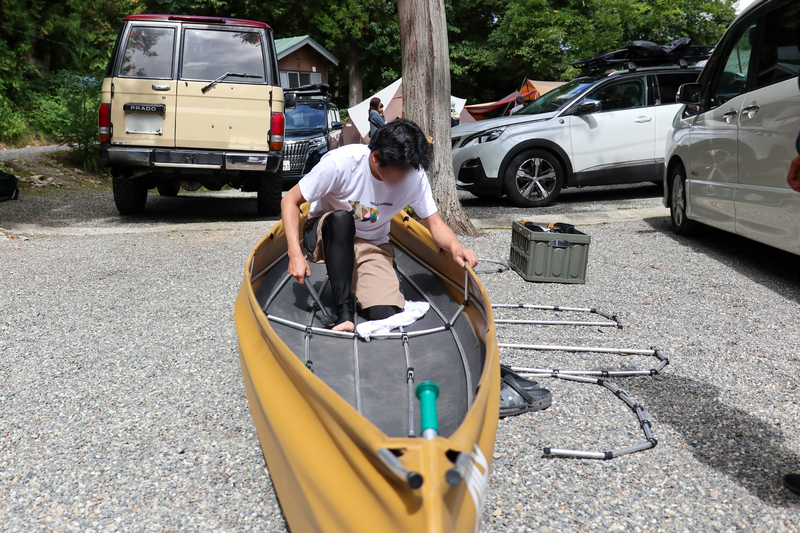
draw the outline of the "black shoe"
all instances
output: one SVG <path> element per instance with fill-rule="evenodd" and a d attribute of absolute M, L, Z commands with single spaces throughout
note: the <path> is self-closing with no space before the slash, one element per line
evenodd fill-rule
<path fill-rule="evenodd" d="M 519 385 L 516 379 L 509 375 L 502 378 L 501 385 L 500 418 L 517 415 L 529 412 L 547 409 L 551 405 L 552 399 L 552 394 L 549 390 L 538 388 L 527 390 Z"/>
<path fill-rule="evenodd" d="M 524 378 L 515 372 L 511 370 L 511 368 L 501 364 L 501 379 L 507 376 L 514 378 L 518 385 L 527 391 L 531 391 L 539 388 L 539 383 L 532 379 Z"/>
<path fill-rule="evenodd" d="M 791 491 L 797 494 L 800 494 L 800 474 L 786 474 L 784 477 L 784 483 L 787 488 Z"/>

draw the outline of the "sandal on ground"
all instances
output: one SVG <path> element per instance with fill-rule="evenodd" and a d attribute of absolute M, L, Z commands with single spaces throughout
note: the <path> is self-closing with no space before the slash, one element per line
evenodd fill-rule
<path fill-rule="evenodd" d="M 515 378 L 511 376 L 502 377 L 501 387 L 500 418 L 522 414 L 528 412 L 543 410 L 549 407 L 552 401 L 552 393 L 548 390 L 539 388 L 528 390 L 519 385 Z"/>
<path fill-rule="evenodd" d="M 515 372 L 511 370 L 511 368 L 501 364 L 501 378 L 505 378 L 506 376 L 510 376 L 524 389 L 529 392 L 540 388 L 539 383 L 532 379 L 525 378 L 521 376 Z"/>

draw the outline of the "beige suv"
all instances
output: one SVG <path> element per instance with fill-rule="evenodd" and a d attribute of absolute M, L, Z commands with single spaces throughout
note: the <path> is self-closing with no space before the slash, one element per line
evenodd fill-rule
<path fill-rule="evenodd" d="M 293 94 L 285 97 L 280 85 L 272 29 L 265 23 L 244 20 L 174 15 L 133 15 L 126 17 L 114 50 L 103 85 L 99 119 L 100 153 L 102 162 L 112 170 L 114 202 L 121 214 L 129 215 L 143 212 L 149 189 L 156 188 L 161 196 L 176 196 L 181 188 L 192 191 L 203 186 L 210 190 L 219 190 L 226 185 L 248 192 L 257 192 L 258 214 L 275 216 L 280 210 L 282 153 L 285 125 L 284 106 L 292 106 Z"/>

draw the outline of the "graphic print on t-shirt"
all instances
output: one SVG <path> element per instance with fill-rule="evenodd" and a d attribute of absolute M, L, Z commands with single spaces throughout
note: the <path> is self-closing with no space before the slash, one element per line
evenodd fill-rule
<path fill-rule="evenodd" d="M 366 222 L 367 221 L 374 223 L 377 219 L 379 212 L 375 209 L 365 205 L 355 200 L 349 200 L 348 202 L 352 209 L 352 213 L 355 219 Z"/>

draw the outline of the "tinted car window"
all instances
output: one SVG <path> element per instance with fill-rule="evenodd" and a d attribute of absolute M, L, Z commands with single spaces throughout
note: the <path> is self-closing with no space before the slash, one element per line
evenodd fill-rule
<path fill-rule="evenodd" d="M 765 31 L 759 54 L 758 69 L 756 84 L 757 89 L 798 76 L 800 69 L 800 4 L 796 3 L 791 3 L 767 15 L 765 22 Z"/>
<path fill-rule="evenodd" d="M 751 59 L 752 39 L 755 35 L 755 24 L 747 27 L 727 54 L 721 58 L 721 67 L 714 80 L 711 87 L 711 96 L 710 103 L 712 108 L 717 107 L 745 92 L 747 87 L 747 80 Z"/>
<path fill-rule="evenodd" d="M 647 98 L 645 85 L 645 81 L 643 77 L 635 77 L 633 78 L 627 78 L 606 84 L 588 94 L 586 98 L 598 100 L 602 103 L 602 107 L 601 112 L 629 109 L 646 106 Z"/>
<path fill-rule="evenodd" d="M 257 32 L 242 32 L 196 29 L 186 29 L 184 33 L 183 58 L 181 75 L 182 79 L 201 80 L 213 80 L 227 73 L 255 75 L 259 78 L 241 78 L 231 75 L 225 81 L 242 81 L 258 83 L 264 80 L 265 72 L 262 50 L 261 35 Z"/>
<path fill-rule="evenodd" d="M 130 30 L 129 36 L 127 41 L 119 75 L 126 77 L 149 78 L 172 78 L 173 49 L 175 32 L 175 28 L 162 28 L 134 26 Z"/>
<path fill-rule="evenodd" d="M 295 109 L 288 109 L 285 111 L 286 117 L 286 130 L 316 129 L 321 129 L 325 128 L 326 116 L 325 108 L 323 103 L 304 103 L 298 102 Z"/>
<path fill-rule="evenodd" d="M 557 111 L 569 103 L 573 98 L 587 89 L 597 81 L 597 78 L 579 78 L 548 92 L 535 100 L 518 111 L 514 115 L 533 115 L 553 112 Z"/>
<path fill-rule="evenodd" d="M 680 73 L 660 74 L 656 76 L 660 97 L 660 105 L 675 104 L 679 87 L 686 83 L 692 83 L 697 81 L 698 75 L 697 71 L 692 73 Z"/>

